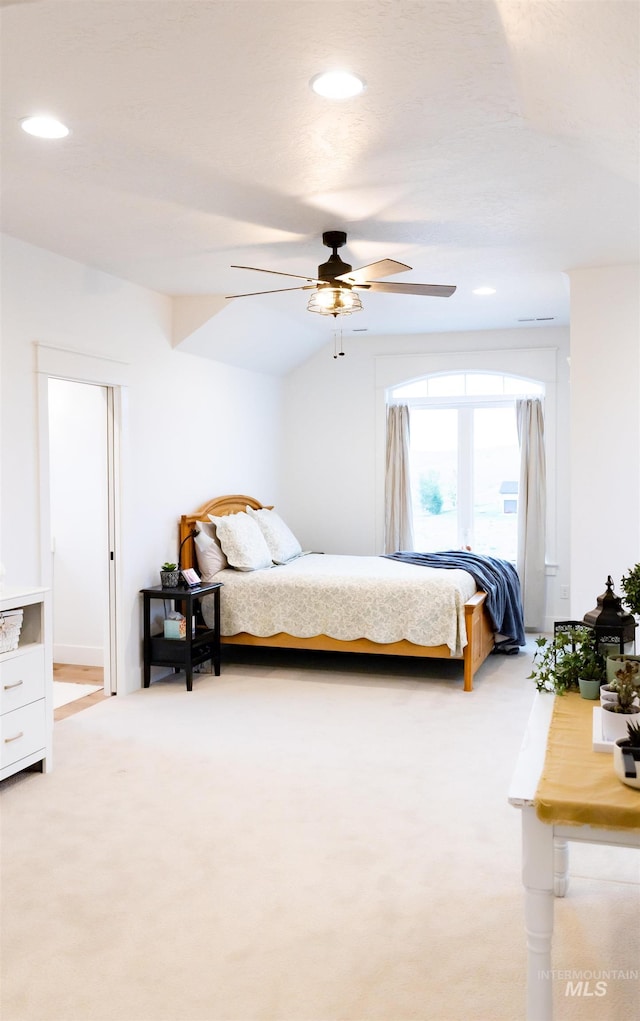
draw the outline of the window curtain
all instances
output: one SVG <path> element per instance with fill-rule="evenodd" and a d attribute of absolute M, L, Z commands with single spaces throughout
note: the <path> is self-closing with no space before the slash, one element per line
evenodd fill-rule
<path fill-rule="evenodd" d="M 542 403 L 538 398 L 516 399 L 517 426 L 520 451 L 520 467 L 518 509 L 517 569 L 520 580 L 523 600 L 525 627 L 530 630 L 541 630 L 544 624 L 545 596 L 546 463 L 544 441 L 544 423 Z"/>
<path fill-rule="evenodd" d="M 408 405 L 390 405 L 387 409 L 385 485 L 385 524 L 384 547 L 385 553 L 413 549 L 413 525 L 409 462 L 410 419 Z"/>

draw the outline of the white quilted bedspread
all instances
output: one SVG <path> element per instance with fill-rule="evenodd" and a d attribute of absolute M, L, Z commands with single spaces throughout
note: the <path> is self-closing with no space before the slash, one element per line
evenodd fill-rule
<path fill-rule="evenodd" d="M 225 569 L 214 577 L 225 585 L 221 591 L 221 634 L 226 637 L 243 631 L 262 638 L 284 632 L 304 639 L 322 634 L 341 640 L 364 638 L 380 643 L 390 643 L 404 639 L 425 646 L 447 645 L 453 655 L 460 655 L 466 642 L 463 604 L 477 591 L 472 576 L 463 570 L 433 568 L 402 563 L 377 556 L 359 556 L 307 554 L 286 565 L 253 572 Z M 204 619 L 211 625 L 213 613 L 212 596 L 202 599 Z"/>

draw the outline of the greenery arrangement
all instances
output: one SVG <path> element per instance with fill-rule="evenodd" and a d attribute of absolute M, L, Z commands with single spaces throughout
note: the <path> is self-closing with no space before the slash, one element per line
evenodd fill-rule
<path fill-rule="evenodd" d="M 534 654 L 532 672 L 528 678 L 535 681 L 537 691 L 546 691 L 561 695 L 570 690 L 578 690 L 580 679 L 597 681 L 604 684 L 606 680 L 606 666 L 604 657 L 597 651 L 595 634 L 591 628 L 575 626 L 559 628 L 552 639 L 541 636 L 536 639 L 536 650 Z"/>
<path fill-rule="evenodd" d="M 164 572 L 171 572 L 177 570 L 177 564 L 173 563 L 166 562 L 161 566 L 160 570 Z"/>
<path fill-rule="evenodd" d="M 624 604 L 633 614 L 640 615 L 640 563 L 636 563 L 634 567 L 629 570 L 628 574 L 622 576 L 621 585 L 624 594 L 623 599 Z"/>

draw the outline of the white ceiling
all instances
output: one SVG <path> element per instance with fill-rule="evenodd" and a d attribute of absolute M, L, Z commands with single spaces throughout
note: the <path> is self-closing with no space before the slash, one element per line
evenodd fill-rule
<path fill-rule="evenodd" d="M 2 228 L 6 233 L 171 296 L 218 296 L 199 300 L 201 328 L 184 340 L 185 349 L 263 371 L 286 372 L 332 338 L 333 320 L 306 312 L 307 293 L 297 292 L 223 301 L 224 295 L 304 283 L 230 268 L 231 262 L 310 276 L 329 254 L 320 237 L 327 228 L 348 231 L 348 247 L 339 254 L 355 267 L 389 256 L 413 267 L 395 281 L 458 284 L 451 299 L 363 293 L 364 312 L 343 320 L 346 342 L 351 329 L 366 329 L 370 335 L 513 327 L 522 319 L 553 317 L 553 325 L 568 323 L 567 269 L 634 262 L 639 258 L 639 5 L 634 1 L 528 0 L 222 0 L 5 0 L 2 4 Z M 360 73 L 369 87 L 359 98 L 333 103 L 313 95 L 307 83 L 320 70 L 343 66 Z M 44 142 L 21 132 L 20 118 L 42 111 L 54 113 L 72 128 L 67 140 Z M 495 297 L 476 298 L 470 290 L 485 283 L 497 288 Z M 184 297 L 177 304 L 185 323 L 196 313 Z"/>

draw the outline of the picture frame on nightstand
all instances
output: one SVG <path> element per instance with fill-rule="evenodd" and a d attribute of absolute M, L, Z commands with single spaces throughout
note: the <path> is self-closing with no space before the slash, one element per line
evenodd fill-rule
<path fill-rule="evenodd" d="M 189 568 L 181 570 L 181 575 L 188 587 L 192 588 L 201 585 L 201 579 L 193 568 Z"/>

